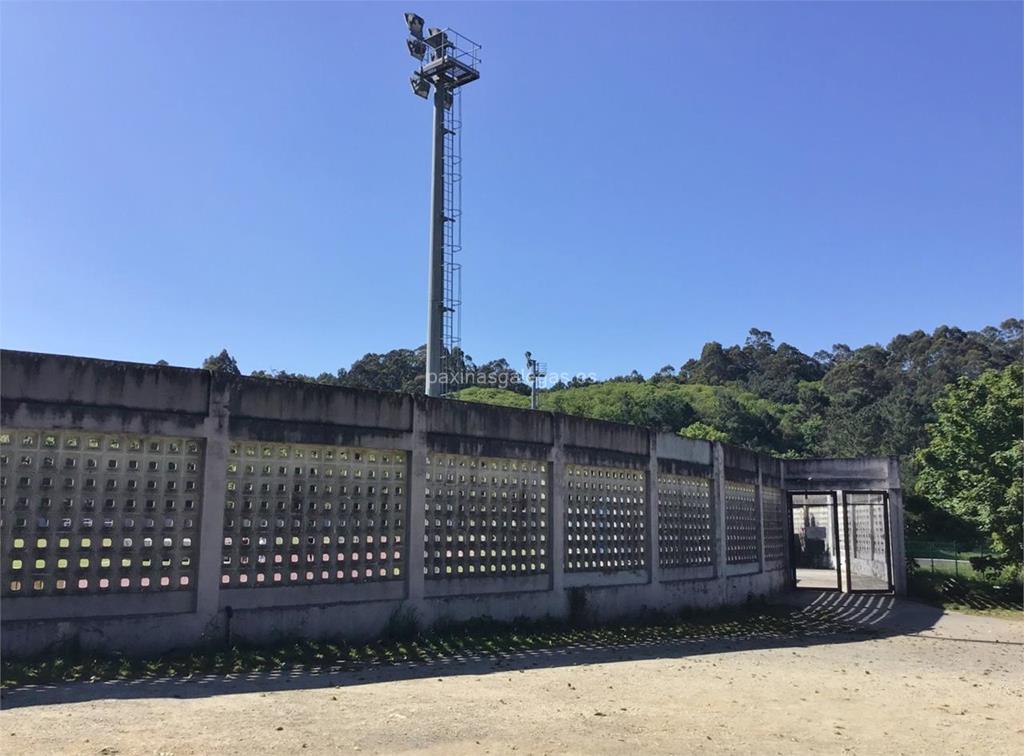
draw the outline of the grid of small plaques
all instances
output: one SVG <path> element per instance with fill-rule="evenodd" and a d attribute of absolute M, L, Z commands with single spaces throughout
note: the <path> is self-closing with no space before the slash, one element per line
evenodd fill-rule
<path fill-rule="evenodd" d="M 775 562 L 785 560 L 786 548 L 785 536 L 786 530 L 786 514 L 782 492 L 779 488 L 771 486 L 762 486 L 762 497 L 764 537 L 765 560 Z"/>
<path fill-rule="evenodd" d="M 427 457 L 426 476 L 424 552 L 424 574 L 431 579 L 474 576 L 510 577 L 544 573 L 548 571 L 548 539 L 549 522 L 547 462 L 538 461 L 442 454 L 432 454 Z"/>
<path fill-rule="evenodd" d="M 676 567 L 710 565 L 713 561 L 711 482 L 709 478 L 663 474 L 658 475 L 658 525 L 659 563 L 661 567 Z"/>
<path fill-rule="evenodd" d="M 406 479 L 407 456 L 403 451 L 330 446 L 256 442 L 231 442 L 228 453 L 221 583 L 229 587 L 257 587 L 388 580 L 402 577 L 407 492 Z"/>
<path fill-rule="evenodd" d="M 569 465 L 566 469 L 567 498 L 565 503 L 566 545 L 566 572 L 636 570 L 645 568 L 646 528 L 647 513 L 644 473 L 629 469 Z"/>
<path fill-rule="evenodd" d="M 759 561 L 759 515 L 756 507 L 755 485 L 726 480 L 725 489 L 725 513 L 726 559 L 727 564 L 741 564 Z"/>
<path fill-rule="evenodd" d="M 79 595 L 194 590 L 202 482 L 202 444 L 201 440 L 121 434 L 4 429 L 0 436 L 0 527 L 4 547 L 3 596 Z"/>

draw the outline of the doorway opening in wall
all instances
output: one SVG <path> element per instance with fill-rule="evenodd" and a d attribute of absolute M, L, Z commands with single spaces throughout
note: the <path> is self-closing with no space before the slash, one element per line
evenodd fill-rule
<path fill-rule="evenodd" d="M 791 492 L 789 496 L 790 548 L 793 585 L 798 589 L 839 590 L 841 585 L 839 537 L 839 521 L 836 495 L 832 492 Z"/>
<path fill-rule="evenodd" d="M 844 492 L 842 509 L 844 534 L 846 580 L 850 592 L 890 592 L 893 588 L 893 574 L 891 560 L 889 510 L 887 492 Z"/>

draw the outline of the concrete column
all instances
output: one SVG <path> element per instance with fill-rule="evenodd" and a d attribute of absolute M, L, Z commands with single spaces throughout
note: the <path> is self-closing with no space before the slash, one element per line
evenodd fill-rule
<path fill-rule="evenodd" d="M 226 378 L 214 372 L 211 376 L 208 411 L 203 428 L 205 443 L 203 467 L 203 484 L 196 579 L 196 613 L 204 623 L 219 611 L 219 597 L 222 567 L 222 554 L 228 449 L 230 440 L 230 384 Z"/>
<path fill-rule="evenodd" d="M 844 503 L 844 492 L 837 489 L 834 493 L 836 500 L 836 517 L 837 525 L 836 529 L 838 540 L 838 551 L 837 555 L 840 576 L 839 581 L 840 590 L 845 593 L 851 592 L 849 573 L 848 532 L 846 522 L 846 507 Z"/>
<path fill-rule="evenodd" d="M 725 517 L 725 485 L 724 448 L 720 442 L 714 442 L 712 454 L 713 464 L 713 482 L 712 489 L 713 503 L 712 532 L 715 545 L 715 569 L 716 577 L 724 577 L 726 573 L 727 558 L 726 552 Z"/>
<path fill-rule="evenodd" d="M 649 430 L 649 460 L 645 476 L 648 507 L 648 516 L 647 520 L 648 536 L 647 554 L 649 582 L 655 584 L 660 582 L 659 545 L 658 450 L 657 444 L 658 432 Z"/>
<path fill-rule="evenodd" d="M 899 462 L 897 457 L 892 457 L 889 462 L 888 471 L 888 483 L 890 555 L 894 587 L 895 595 L 907 595 L 907 570 L 905 548 L 905 523 Z"/>
<path fill-rule="evenodd" d="M 549 465 L 549 486 L 550 490 L 549 503 L 550 524 L 549 535 L 549 552 L 551 576 L 551 587 L 556 596 L 561 595 L 564 589 L 565 562 L 566 556 L 565 533 L 565 499 L 568 491 L 563 436 L 562 417 L 553 415 L 553 443 Z"/>
<path fill-rule="evenodd" d="M 757 458 L 757 473 L 755 491 L 755 505 L 757 513 L 757 524 L 759 536 L 758 541 L 758 552 L 759 571 L 763 572 L 765 568 L 765 544 L 764 521 L 763 482 L 763 471 L 760 453 Z"/>
<path fill-rule="evenodd" d="M 784 551 L 787 576 L 787 584 L 790 589 L 795 589 L 795 571 L 794 567 L 796 556 L 793 552 L 794 529 L 792 508 L 790 502 L 786 466 L 786 462 L 780 459 L 779 464 L 780 484 L 784 515 L 785 541 L 785 547 Z"/>
<path fill-rule="evenodd" d="M 409 454 L 407 531 L 407 565 L 406 576 L 407 598 L 414 610 L 422 609 L 425 585 L 424 566 L 426 499 L 425 495 L 428 446 L 426 429 L 427 409 L 426 402 L 422 397 L 416 396 L 413 403 L 411 450 Z"/>
<path fill-rule="evenodd" d="M 441 370 L 443 346 L 443 327 L 445 300 L 444 291 L 445 271 L 444 254 L 445 220 L 444 195 L 444 138 L 445 134 L 444 119 L 446 96 L 451 96 L 442 88 L 435 88 L 434 105 L 432 187 L 429 261 L 428 334 L 426 349 L 426 364 L 425 391 L 428 396 L 440 396 L 442 387 L 438 380 Z"/>

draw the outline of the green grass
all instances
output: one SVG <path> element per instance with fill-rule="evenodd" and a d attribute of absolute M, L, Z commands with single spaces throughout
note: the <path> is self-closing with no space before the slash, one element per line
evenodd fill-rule
<path fill-rule="evenodd" d="M 922 572 L 932 573 L 963 578 L 985 582 L 983 574 L 973 569 L 968 562 L 962 560 L 955 564 L 948 562 L 935 562 L 934 567 L 927 561 L 923 561 L 919 567 Z"/>
<path fill-rule="evenodd" d="M 968 560 L 973 557 L 981 556 L 983 552 L 973 549 L 969 549 L 966 544 L 958 546 L 952 542 L 940 542 L 912 541 L 908 540 L 906 544 L 907 557 L 924 559 L 928 558 Z"/>
<path fill-rule="evenodd" d="M 830 612 L 802 613 L 782 607 L 760 607 L 687 615 L 651 614 L 632 622 L 599 627 L 575 628 L 551 621 L 524 621 L 505 623 L 483 620 L 457 626 L 439 627 L 429 634 L 384 640 L 367 644 L 351 644 L 338 640 L 292 642 L 271 647 L 235 646 L 169 654 L 153 658 L 135 658 L 66 652 L 28 661 L 3 661 L 0 671 L 0 687 L 10 689 L 31 685 L 78 681 L 139 680 L 269 672 L 282 669 L 351 671 L 375 664 L 431 661 L 461 656 L 500 658 L 505 655 L 578 646 L 614 647 L 685 641 L 771 639 L 799 637 L 814 633 L 848 631 L 853 628 L 836 622 Z"/>
<path fill-rule="evenodd" d="M 909 577 L 909 593 L 913 597 L 948 610 L 1020 620 L 1024 619 L 1024 606 L 1022 602 L 1022 586 L 1018 583 L 1011 582 L 1004 586 L 976 577 L 962 576 L 958 578 L 946 572 L 921 569 L 912 572 Z"/>

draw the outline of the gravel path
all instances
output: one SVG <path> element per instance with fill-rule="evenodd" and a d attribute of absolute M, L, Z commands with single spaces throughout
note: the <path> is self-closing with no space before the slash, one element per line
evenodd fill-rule
<path fill-rule="evenodd" d="M 21 690 L 5 695 L 0 716 L 0 748 L 6 754 L 217 754 L 362 752 L 375 753 L 670 753 L 691 752 L 760 754 L 827 753 L 1024 754 L 1024 622 L 944 613 L 914 603 L 886 601 L 875 606 L 847 605 L 840 610 L 866 629 L 858 633 L 794 639 L 763 638 L 616 649 L 577 649 L 516 657 L 381 668 L 360 673 L 282 674 L 233 681 L 77 684 L 41 691 Z"/>

